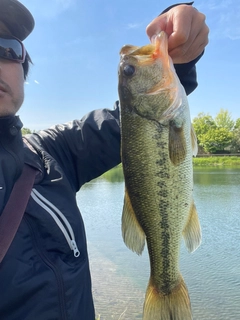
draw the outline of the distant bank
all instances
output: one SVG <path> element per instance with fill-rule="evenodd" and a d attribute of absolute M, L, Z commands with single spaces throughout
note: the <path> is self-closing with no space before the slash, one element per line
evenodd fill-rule
<path fill-rule="evenodd" d="M 195 158 L 193 158 L 193 166 L 196 167 L 240 167 L 240 155 L 236 155 L 199 155 Z M 106 180 L 113 182 L 118 182 L 123 181 L 123 177 L 122 166 L 120 163 L 119 165 L 112 169 L 102 175 Z"/>
<path fill-rule="evenodd" d="M 193 158 L 193 165 L 196 166 L 240 166 L 240 154 L 233 155 L 229 154 L 225 154 L 223 155 L 197 155 L 197 157 L 195 158 Z"/>

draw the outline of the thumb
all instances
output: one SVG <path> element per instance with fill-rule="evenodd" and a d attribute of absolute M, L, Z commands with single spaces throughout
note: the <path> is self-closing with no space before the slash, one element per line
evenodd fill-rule
<path fill-rule="evenodd" d="M 154 19 L 147 27 L 146 30 L 146 32 L 150 40 L 161 31 L 165 31 L 168 35 L 169 36 L 172 32 L 172 24 L 168 19 L 167 15 L 165 14 L 163 14 Z"/>

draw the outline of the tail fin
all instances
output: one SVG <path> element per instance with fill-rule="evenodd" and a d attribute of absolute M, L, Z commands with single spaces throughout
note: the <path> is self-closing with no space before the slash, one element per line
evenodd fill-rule
<path fill-rule="evenodd" d="M 192 320 L 191 306 L 187 288 L 185 282 L 181 277 L 181 281 L 178 286 L 173 289 L 171 293 L 167 294 L 168 295 L 158 292 L 157 288 L 152 285 L 151 278 L 148 286 L 145 299 L 143 315 L 143 320 Z"/>

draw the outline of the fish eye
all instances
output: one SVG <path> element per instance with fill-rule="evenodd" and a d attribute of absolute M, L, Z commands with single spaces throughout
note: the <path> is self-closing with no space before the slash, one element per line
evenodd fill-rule
<path fill-rule="evenodd" d="M 123 73 L 124 71 L 124 75 L 130 77 L 128 76 L 132 76 L 135 72 L 135 67 L 131 65 L 126 65 L 125 67 L 124 65 Z"/>

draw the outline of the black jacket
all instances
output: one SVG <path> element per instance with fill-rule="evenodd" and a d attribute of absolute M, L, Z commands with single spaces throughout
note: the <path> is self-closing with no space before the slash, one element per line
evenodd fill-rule
<path fill-rule="evenodd" d="M 114 110 L 103 109 L 91 112 L 82 119 L 62 125 L 58 125 L 47 130 L 29 135 L 22 141 L 21 130 L 22 124 L 18 117 L 11 116 L 0 119 L 0 213 L 5 206 L 14 183 L 19 176 L 24 162 L 36 168 L 38 172 L 33 190 L 23 219 L 15 237 L 5 257 L 0 265 L 0 320 L 95 320 L 91 289 L 91 282 L 84 225 L 76 201 L 76 194 L 82 185 L 120 163 L 120 146 L 119 107 L 117 101 Z M 181 66 L 179 73 L 180 78 L 188 94 L 198 85 L 196 84 L 195 61 Z"/>

